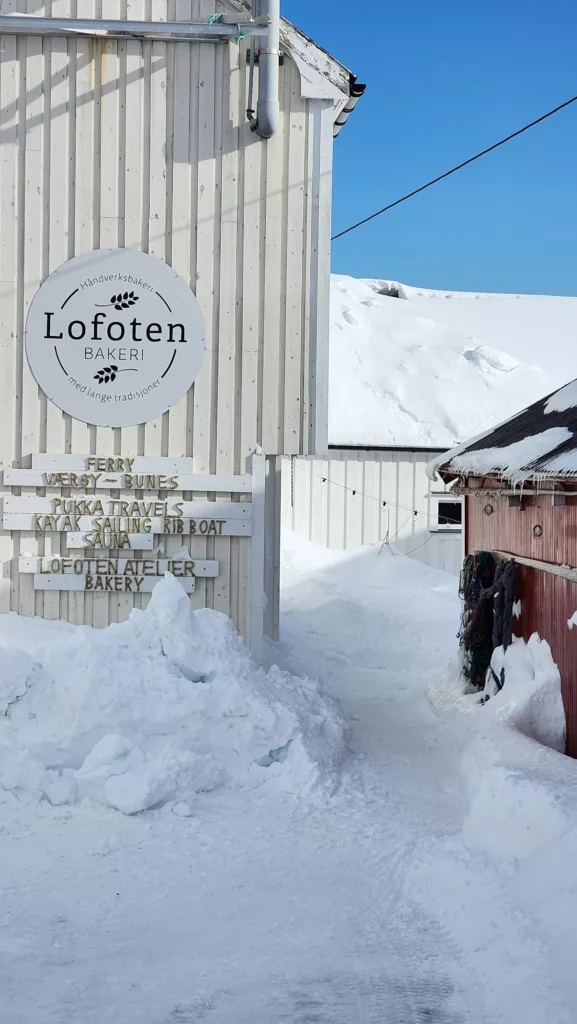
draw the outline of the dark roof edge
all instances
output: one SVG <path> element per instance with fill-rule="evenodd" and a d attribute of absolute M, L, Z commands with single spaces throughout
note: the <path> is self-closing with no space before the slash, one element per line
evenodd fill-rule
<path fill-rule="evenodd" d="M 346 123 L 351 114 L 354 110 L 358 101 L 363 95 L 366 89 L 366 85 L 358 83 L 357 78 L 351 72 L 350 79 L 350 95 L 348 100 L 335 119 L 333 131 L 333 138 L 338 137 L 342 128 Z"/>
<path fill-rule="evenodd" d="M 441 455 L 451 450 L 440 446 L 400 445 L 388 445 L 384 444 L 380 445 L 358 444 L 329 444 L 328 448 L 329 452 L 337 450 L 354 451 L 389 451 L 420 452 Z"/>
<path fill-rule="evenodd" d="M 556 389 L 490 430 L 451 450 L 446 457 L 441 456 L 431 462 L 428 471 L 432 478 L 436 474 L 456 474 L 460 476 L 490 476 L 512 482 L 564 479 L 577 478 L 577 399 L 574 387 L 577 381 L 573 380 Z M 522 462 L 515 460 L 512 469 L 510 456 L 500 459 L 499 453 L 507 451 L 520 442 L 547 435 L 549 431 L 553 433 L 546 438 L 545 450 L 531 451 L 530 444 Z M 557 406 L 550 400 L 566 392 Z M 566 436 L 560 438 L 555 433 L 556 428 L 564 429 Z M 484 452 L 481 461 L 478 456 Z"/>

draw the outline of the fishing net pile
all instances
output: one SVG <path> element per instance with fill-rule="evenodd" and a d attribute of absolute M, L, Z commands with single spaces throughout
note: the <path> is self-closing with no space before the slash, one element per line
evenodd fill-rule
<path fill-rule="evenodd" d="M 494 649 L 502 646 L 505 652 L 511 644 L 513 636 L 513 611 L 515 600 L 515 563 L 513 559 L 496 561 L 490 552 L 482 551 L 472 555 L 466 555 L 460 577 L 459 595 L 464 602 L 459 639 L 463 654 L 463 675 L 474 689 L 480 691 L 484 689 L 487 682 L 490 678 L 498 690 L 504 685 L 504 669 L 498 677 L 490 665 Z"/>

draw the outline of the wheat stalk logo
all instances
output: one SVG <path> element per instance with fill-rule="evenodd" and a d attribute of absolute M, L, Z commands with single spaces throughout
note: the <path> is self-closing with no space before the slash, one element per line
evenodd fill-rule
<path fill-rule="evenodd" d="M 118 366 L 111 364 L 110 366 L 102 368 L 94 375 L 94 379 L 100 384 L 112 382 L 115 380 L 118 373 L 127 372 L 137 372 L 137 368 L 130 367 L 119 370 Z"/>
<path fill-rule="evenodd" d="M 139 300 L 139 296 L 133 291 L 127 292 L 116 294 L 112 296 L 109 303 L 105 304 L 95 304 L 100 308 L 110 305 L 114 306 L 115 310 L 120 310 L 129 308 L 135 304 Z"/>

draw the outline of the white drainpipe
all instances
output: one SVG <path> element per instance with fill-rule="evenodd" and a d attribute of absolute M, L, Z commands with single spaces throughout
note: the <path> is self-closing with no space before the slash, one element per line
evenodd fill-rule
<path fill-rule="evenodd" d="M 253 18 L 268 17 L 267 34 L 262 38 L 259 53 L 259 89 L 257 105 L 256 118 L 251 118 L 251 127 L 263 140 L 272 137 L 279 128 L 279 95 L 280 19 L 280 0 L 253 0 Z"/>

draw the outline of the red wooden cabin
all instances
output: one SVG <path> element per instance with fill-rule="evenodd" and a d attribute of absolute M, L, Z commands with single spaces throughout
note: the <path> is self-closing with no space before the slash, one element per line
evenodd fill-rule
<path fill-rule="evenodd" d="M 550 644 L 553 657 L 560 671 L 567 726 L 567 754 L 577 758 L 577 628 L 569 629 L 568 622 L 577 610 L 577 381 L 573 381 L 492 430 L 442 456 L 429 466 L 429 475 L 437 473 L 446 481 L 455 481 L 453 490 L 465 496 L 465 553 L 489 551 L 497 558 L 514 558 L 516 563 L 516 596 L 521 602 L 521 614 L 514 631 L 527 640 L 535 631 Z"/>

